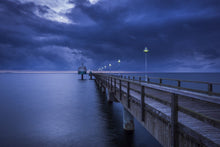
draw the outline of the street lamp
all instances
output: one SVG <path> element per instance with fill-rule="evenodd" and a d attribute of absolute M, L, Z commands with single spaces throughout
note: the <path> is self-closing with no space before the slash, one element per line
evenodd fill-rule
<path fill-rule="evenodd" d="M 109 64 L 109 67 L 111 73 L 111 66 L 113 65 Z"/>
<path fill-rule="evenodd" d="M 147 47 L 146 46 L 144 50 L 145 58 L 145 70 L 146 76 L 145 74 L 145 79 L 147 82 L 147 54 L 149 51 Z"/>
<path fill-rule="evenodd" d="M 120 74 L 120 61 L 121 63 L 120 59 L 118 59 L 119 71 L 119 76 Z"/>

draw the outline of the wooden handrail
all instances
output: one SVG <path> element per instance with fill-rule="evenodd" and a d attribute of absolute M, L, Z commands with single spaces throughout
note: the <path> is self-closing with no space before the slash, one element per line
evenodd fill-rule
<path fill-rule="evenodd" d="M 216 95 L 220 95 L 220 93 L 217 92 L 213 92 L 213 85 L 220 85 L 220 83 L 209 82 L 197 81 L 184 80 L 174 79 L 165 78 L 153 77 L 148 77 L 147 80 L 148 83 L 158 84 L 166 86 L 169 86 L 174 88 L 185 89 L 190 90 L 195 92 L 199 92 L 211 94 Z M 184 82 L 185 83 L 203 84 L 207 84 L 207 90 L 202 90 L 190 88 L 182 87 L 182 84 L 180 84 Z M 169 84 L 165 84 L 163 83 L 164 79 L 166 81 L 175 81 L 177 82 L 177 86 L 176 86 Z M 132 80 L 133 79 L 135 81 L 141 81 L 141 78 L 146 78 L 143 76 L 133 76 Z M 158 82 L 152 81 L 152 79 L 155 79 L 160 80 Z M 138 77 L 139 80 L 136 80 L 135 77 Z M 147 81 L 142 81 L 145 82 Z"/>
<path fill-rule="evenodd" d="M 150 81 L 148 83 L 158 84 L 163 85 L 174 88 L 178 88 L 186 90 L 188 90 L 196 92 L 206 93 L 216 95 L 218 95 L 219 97 L 220 93 L 214 92 L 213 91 L 213 85 L 220 85 L 220 83 L 211 83 L 207 82 L 193 81 L 182 80 L 172 79 L 162 78 L 158 78 L 156 79 L 161 79 L 161 80 L 165 79 L 166 80 L 170 80 L 177 81 L 177 86 L 170 85 L 166 84 L 161 83 L 163 82 L 159 83 Z M 207 91 L 203 90 L 189 88 L 181 87 L 181 82 L 188 82 L 197 83 L 208 84 L 207 89 Z M 119 78 L 120 78 L 120 77 L 113 75 L 104 75 L 107 76 L 114 77 Z M 134 82 L 135 82 L 140 80 L 131 80 Z M 126 80 L 130 80 L 128 79 L 123 79 Z M 150 77 L 149 77 L 147 78 L 152 78 Z M 155 76 L 154 78 L 156 78 Z"/>
<path fill-rule="evenodd" d="M 220 85 L 220 83 L 212 82 L 197 81 L 186 80 L 174 79 L 167 78 L 153 77 L 147 77 L 150 79 L 159 79 L 173 81 L 178 81 L 185 82 L 196 83 L 207 84 Z M 139 77 L 144 78 L 146 77 L 144 76 L 137 76 L 127 75 L 123 75 L 125 78 L 126 76 L 133 77 L 137 77 L 137 80 Z M 115 75 L 110 75 L 113 76 L 117 76 Z"/>

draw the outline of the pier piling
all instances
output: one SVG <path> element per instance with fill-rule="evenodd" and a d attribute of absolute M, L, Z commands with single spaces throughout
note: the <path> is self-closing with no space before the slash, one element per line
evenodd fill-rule
<path fill-rule="evenodd" d="M 131 112 L 127 111 L 127 110 L 124 106 L 123 108 L 123 129 L 126 131 L 134 131 L 134 117 L 129 113 Z"/>

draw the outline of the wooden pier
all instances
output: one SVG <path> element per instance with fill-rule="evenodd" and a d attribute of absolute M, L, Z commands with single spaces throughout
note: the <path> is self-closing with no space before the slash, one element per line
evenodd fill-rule
<path fill-rule="evenodd" d="M 151 82 L 149 77 L 146 81 L 142 81 L 141 76 L 140 78 L 134 77 L 127 77 L 96 73 L 91 75 L 95 77 L 98 87 L 104 92 L 106 92 L 109 102 L 120 102 L 123 106 L 125 110 L 125 114 L 130 113 L 129 117 L 124 122 L 128 124 L 130 131 L 132 128 L 132 123 L 131 117 L 135 117 L 162 145 L 167 147 L 174 146 L 172 147 L 211 146 L 220 146 L 220 98 L 219 93 L 213 91 L 213 83 L 198 82 L 203 84 L 207 84 L 207 90 L 200 90 L 185 88 L 181 87 L 181 82 L 193 82 L 191 81 L 184 81 L 176 80 L 178 86 L 167 85 L 163 84 L 163 81 L 168 79 L 159 79 L 158 83 Z"/>

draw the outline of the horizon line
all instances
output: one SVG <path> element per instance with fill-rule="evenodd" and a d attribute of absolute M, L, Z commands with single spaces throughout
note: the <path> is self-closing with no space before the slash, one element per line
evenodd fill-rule
<path fill-rule="evenodd" d="M 72 70 L 0 70 L 0 73 L 74 73 L 72 74 L 78 73 L 78 71 Z M 148 72 L 140 71 L 98 71 L 88 70 L 87 73 L 91 72 L 90 71 L 94 73 L 143 73 L 141 74 L 148 73 L 220 73 L 220 72 L 186 72 L 182 71 L 184 72 L 178 71 L 152 71 Z"/>

